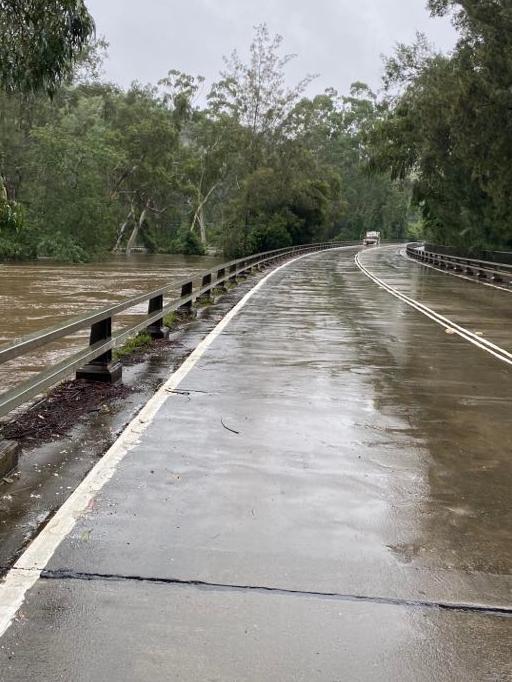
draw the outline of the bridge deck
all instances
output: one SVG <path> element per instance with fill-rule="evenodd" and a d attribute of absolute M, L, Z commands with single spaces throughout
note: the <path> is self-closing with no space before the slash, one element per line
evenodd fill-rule
<path fill-rule="evenodd" d="M 500 611 L 512 610 L 510 495 L 512 479 L 510 408 L 511 368 L 480 349 L 454 336 L 369 281 L 353 264 L 354 249 L 305 257 L 277 271 L 243 306 L 188 371 L 155 399 L 161 404 L 153 419 L 142 415 L 139 440 L 118 463 L 113 474 L 45 564 L 51 537 L 37 545 L 26 561 L 45 572 L 28 593 L 17 619 L 0 640 L 1 680 L 122 680 L 259 680 L 505 680 L 511 677 L 512 619 Z M 73 509 L 64 508 L 51 532 L 60 533 Z M 453 279 L 446 276 L 438 285 L 450 290 Z M 84 484 L 82 505 L 95 485 Z"/>

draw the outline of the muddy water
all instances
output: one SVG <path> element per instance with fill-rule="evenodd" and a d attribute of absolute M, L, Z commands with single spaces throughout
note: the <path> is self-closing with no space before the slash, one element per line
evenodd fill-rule
<path fill-rule="evenodd" d="M 120 300 L 167 284 L 177 283 L 189 275 L 207 270 L 223 259 L 209 256 L 151 255 L 137 255 L 129 257 L 117 256 L 102 262 L 80 265 L 66 265 L 44 262 L 25 264 L 0 264 L 0 345 L 7 344 L 15 339 L 49 327 L 62 320 L 94 310 Z M 40 370 L 50 363 L 59 359 L 68 351 L 79 349 L 87 342 L 88 329 L 78 334 L 41 349 L 32 354 L 0 366 L 0 392 Z M 133 313 L 143 313 L 146 308 L 145 304 L 117 318 L 117 327 L 126 325 L 133 317 Z"/>

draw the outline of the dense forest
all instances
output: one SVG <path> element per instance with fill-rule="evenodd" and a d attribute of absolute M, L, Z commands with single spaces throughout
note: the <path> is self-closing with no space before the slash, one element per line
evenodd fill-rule
<path fill-rule="evenodd" d="M 225 59 L 225 68 L 215 83 L 208 88 L 203 79 L 172 70 L 157 85 L 134 84 L 126 91 L 114 84 L 102 82 L 99 77 L 105 45 L 100 41 L 89 43 L 77 59 L 72 73 L 48 93 L 47 88 L 13 87 L 0 91 L 0 167 L 3 189 L 0 223 L 0 258 L 32 258 L 40 255 L 79 261 L 141 244 L 153 252 L 200 252 L 207 245 L 214 245 L 230 257 L 314 240 L 359 238 L 363 229 L 380 229 L 387 237 L 404 237 L 407 225 L 409 196 L 402 183 L 393 181 L 384 172 L 368 173 L 364 131 L 381 115 L 376 96 L 365 86 L 357 83 L 345 98 L 332 90 L 310 99 L 304 93 L 312 78 L 306 77 L 293 88 L 286 85 L 286 68 L 291 56 L 283 54 L 281 37 L 271 35 L 264 25 L 256 28 L 247 63 L 236 53 Z"/>
<path fill-rule="evenodd" d="M 310 98 L 312 76 L 290 88 L 285 72 L 292 56 L 283 53 L 282 37 L 272 35 L 264 24 L 257 27 L 245 61 L 236 51 L 227 58 L 216 82 L 208 86 L 202 78 L 172 70 L 154 86 L 135 83 L 127 90 L 100 79 L 106 44 L 94 38 L 93 22 L 81 0 L 48 0 L 56 9 L 38 15 L 31 0 L 0 0 L 0 10 L 19 1 L 33 8 L 20 19 L 2 18 L 0 27 L 0 259 L 45 257 L 81 261 L 142 245 L 152 252 L 201 253 L 206 246 L 221 248 L 228 257 L 315 240 L 359 238 L 364 230 L 380 230 L 385 238 L 426 237 L 441 244 L 512 247 L 511 211 L 512 11 L 507 0 L 428 0 L 429 10 L 435 15 L 451 14 L 460 38 L 451 55 L 437 54 L 422 35 L 413 46 L 400 45 L 386 62 L 382 93 L 377 95 L 361 82 L 342 95 L 332 89 Z M 32 39 L 26 47 L 27 25 Z"/>
<path fill-rule="evenodd" d="M 369 145 L 373 168 L 390 171 L 394 179 L 411 181 L 412 199 L 421 212 L 425 236 L 432 241 L 465 249 L 512 248 L 512 5 L 510 0 L 429 0 L 428 5 L 433 15 L 451 15 L 459 37 L 456 47 L 450 55 L 437 54 L 421 34 L 414 45 L 399 45 L 393 57 L 387 60 L 384 79 L 385 91 L 382 104 L 386 111 L 370 132 Z"/>

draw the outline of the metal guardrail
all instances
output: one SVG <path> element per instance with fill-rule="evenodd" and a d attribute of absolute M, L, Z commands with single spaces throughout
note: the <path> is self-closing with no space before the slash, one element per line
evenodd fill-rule
<path fill-rule="evenodd" d="M 430 265 L 443 270 L 452 270 L 455 272 L 460 272 L 478 279 L 501 283 L 507 285 L 512 285 L 512 265 L 450 255 L 426 250 L 416 244 L 409 244 L 407 247 L 407 255 L 416 260 Z"/>
<path fill-rule="evenodd" d="M 112 362 L 112 350 L 140 331 L 148 330 L 153 338 L 162 338 L 167 334 L 162 322 L 165 314 L 173 311 L 190 309 L 194 301 L 201 297 L 210 297 L 213 289 L 223 287 L 228 281 L 235 282 L 238 276 L 248 274 L 254 268 L 264 267 L 297 255 L 343 246 L 355 245 L 360 242 L 329 242 L 317 244 L 289 247 L 254 255 L 224 263 L 211 270 L 187 280 L 135 296 L 103 309 L 72 318 L 50 328 L 21 338 L 6 346 L 0 347 L 0 364 L 19 357 L 90 326 L 90 339 L 89 346 L 0 395 L 0 417 L 51 387 L 77 370 L 77 377 L 95 380 L 113 382 L 121 378 L 121 364 Z M 115 316 L 148 300 L 148 311 L 137 324 L 112 334 L 112 321 Z M 174 293 L 179 295 L 165 304 L 164 299 Z"/>
<path fill-rule="evenodd" d="M 477 250 L 461 247 L 456 247 L 425 242 L 425 248 L 427 251 L 464 258 L 471 258 L 498 264 L 505 264 L 512 265 L 512 252 L 505 250 L 500 251 L 496 250 L 479 249 Z"/>

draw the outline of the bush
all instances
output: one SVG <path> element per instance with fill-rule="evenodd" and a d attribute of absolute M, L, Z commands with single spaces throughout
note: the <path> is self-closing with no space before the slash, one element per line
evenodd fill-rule
<path fill-rule="evenodd" d="M 40 240 L 37 248 L 37 252 L 39 256 L 51 258 L 58 261 L 65 262 L 81 263 L 89 261 L 89 257 L 86 251 L 70 237 L 57 232 L 52 236 L 46 236 Z"/>
<path fill-rule="evenodd" d="M 26 227 L 22 208 L 15 202 L 9 202 L 0 182 L 0 259 L 11 260 L 18 260 L 35 258 L 36 254 L 34 243 L 34 234 Z"/>
<path fill-rule="evenodd" d="M 286 220 L 282 215 L 277 215 L 272 217 L 266 226 L 256 228 L 250 236 L 250 240 L 251 252 L 256 253 L 274 250 L 287 247 L 292 245 L 292 239 L 287 228 Z"/>
<path fill-rule="evenodd" d="M 177 238 L 171 244 L 171 252 L 184 254 L 185 255 L 205 255 L 205 250 L 199 238 L 189 229 L 182 229 L 179 233 Z"/>

